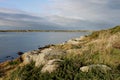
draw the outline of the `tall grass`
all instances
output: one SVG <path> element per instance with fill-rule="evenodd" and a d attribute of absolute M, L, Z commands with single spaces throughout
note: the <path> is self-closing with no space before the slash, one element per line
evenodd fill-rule
<path fill-rule="evenodd" d="M 45 72 L 47 73 L 41 73 L 41 68 L 43 67 L 39 66 L 41 67 L 35 67 L 33 63 L 17 69 L 17 70 L 12 73 L 9 79 L 10 80 L 118 80 L 120 79 L 120 75 L 119 72 L 114 70 L 110 72 L 111 71 L 106 72 L 98 68 L 97 67 L 92 69 L 92 70 L 87 73 L 85 73 L 81 71 L 80 72 L 80 67 L 88 64 L 85 61 L 84 63 L 84 58 L 82 58 L 77 56 L 75 57 L 69 58 L 65 57 L 61 58 L 63 59 L 63 62 L 59 63 L 60 65 L 59 67 L 55 72 L 51 73 Z"/>
<path fill-rule="evenodd" d="M 64 51 L 66 51 L 67 54 L 63 56 L 58 57 L 63 60 L 63 61 L 59 63 L 59 68 L 54 72 L 50 73 L 46 72 L 47 73 L 41 73 L 42 66 L 38 67 L 35 67 L 34 62 L 31 63 L 22 67 L 20 67 L 11 73 L 8 80 L 120 80 L 120 50 L 119 46 L 120 42 L 120 26 L 117 26 L 117 27 L 107 30 L 97 31 L 88 36 L 77 45 L 68 44 L 60 45 L 55 46 L 56 49 L 60 49 Z M 106 72 L 97 67 L 94 68 L 90 71 L 86 73 L 81 71 L 80 72 L 80 67 L 89 65 L 93 65 L 91 64 L 103 64 L 109 66 L 112 70 Z M 15 62 L 14 64 L 16 64 Z"/>

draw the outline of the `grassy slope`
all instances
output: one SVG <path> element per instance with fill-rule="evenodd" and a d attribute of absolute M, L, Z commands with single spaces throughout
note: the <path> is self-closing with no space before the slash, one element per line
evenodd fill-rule
<path fill-rule="evenodd" d="M 66 52 L 70 54 L 68 54 L 65 56 L 59 57 L 64 61 L 60 63 L 60 67 L 54 72 L 50 74 L 48 73 L 44 73 L 44 74 L 40 72 L 41 68 L 42 67 L 36 68 L 34 65 L 34 63 L 26 65 L 26 66 L 16 69 L 9 77 L 10 80 L 16 80 L 14 79 L 23 80 L 60 80 L 89 80 L 87 79 L 94 80 L 120 80 L 120 43 L 120 26 L 117 26 L 111 29 L 98 31 L 94 32 L 90 35 L 85 37 L 79 44 L 75 45 L 68 44 L 60 45 L 56 45 L 55 47 L 66 51 L 69 50 L 71 50 L 71 52 Z M 80 71 L 80 67 L 87 65 L 91 65 L 92 64 L 104 64 L 112 68 L 112 71 L 105 72 L 97 68 L 87 73 L 82 72 Z M 6 77 L 5 79 L 7 79 Z"/>

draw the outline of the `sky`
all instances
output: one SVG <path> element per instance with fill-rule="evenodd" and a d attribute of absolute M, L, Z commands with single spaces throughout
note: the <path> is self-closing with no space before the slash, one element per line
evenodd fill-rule
<path fill-rule="evenodd" d="M 116 26 L 116 25 L 120 25 L 120 0 L 0 0 L 0 29 L 74 29 L 79 30 L 77 29 L 89 30 L 93 30 L 104 29 Z"/>

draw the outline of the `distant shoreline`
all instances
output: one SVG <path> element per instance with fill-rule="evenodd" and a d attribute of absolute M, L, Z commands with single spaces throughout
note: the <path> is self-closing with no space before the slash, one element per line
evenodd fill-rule
<path fill-rule="evenodd" d="M 0 30 L 0 32 L 94 32 L 91 30 Z"/>

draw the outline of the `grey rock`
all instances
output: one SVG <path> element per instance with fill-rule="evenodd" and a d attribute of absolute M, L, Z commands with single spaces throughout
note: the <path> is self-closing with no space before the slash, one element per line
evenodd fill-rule
<path fill-rule="evenodd" d="M 49 72 L 50 73 L 56 70 L 59 66 L 59 64 L 57 64 L 63 60 L 57 59 L 52 59 L 54 60 L 49 60 L 43 67 L 41 71 L 42 73 Z"/>
<path fill-rule="evenodd" d="M 96 64 L 97 65 L 94 64 L 92 65 L 84 66 L 79 69 L 83 72 L 88 72 L 93 69 L 96 68 L 98 68 L 105 71 L 113 70 L 111 68 L 106 65 Z"/>

